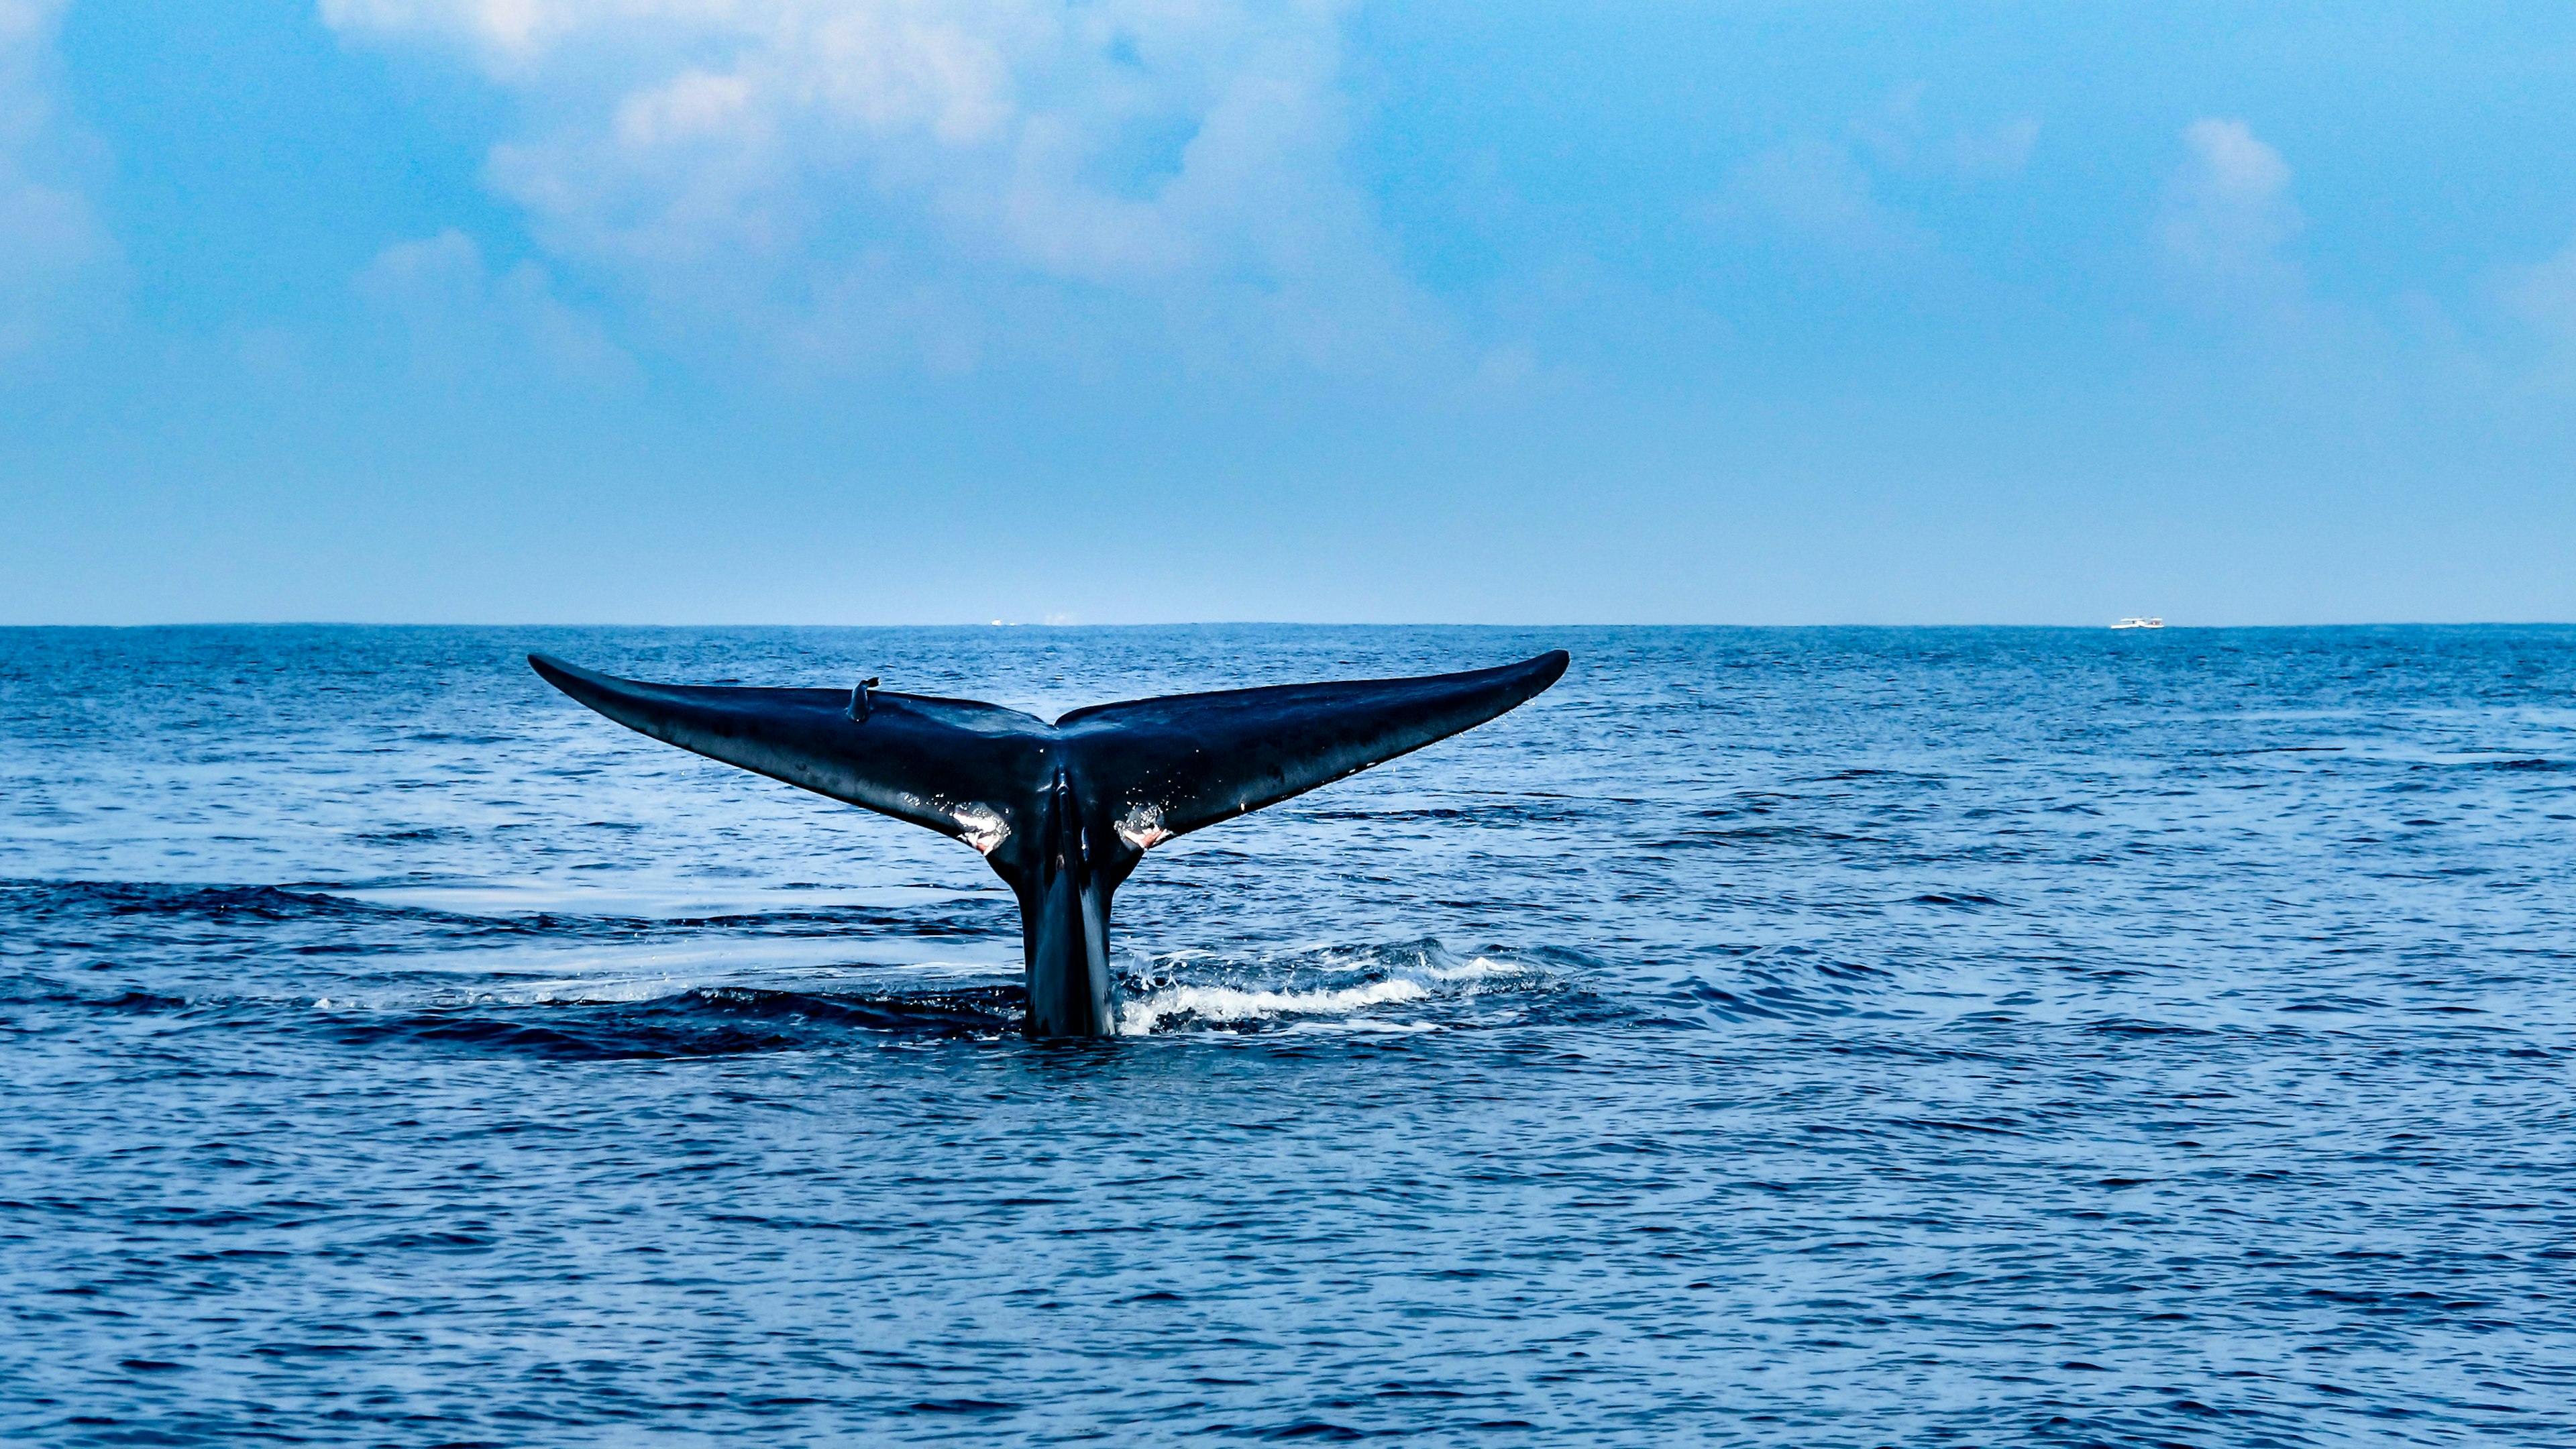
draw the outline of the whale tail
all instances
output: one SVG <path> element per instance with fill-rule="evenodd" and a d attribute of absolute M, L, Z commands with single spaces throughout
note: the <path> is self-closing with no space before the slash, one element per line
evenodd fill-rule
<path fill-rule="evenodd" d="M 1495 718 L 1551 687 L 1568 667 L 1568 654 L 1555 650 L 1523 662 L 1483 670 L 1401 679 L 1291 685 L 1173 696 L 1077 709 L 1052 722 L 989 704 L 874 689 L 802 689 L 654 684 L 600 674 L 539 653 L 529 662 L 551 685 L 604 716 L 673 745 L 964 840 L 982 853 L 1020 899 L 1029 962 L 1032 1035 L 1106 1034 L 1108 898 L 1152 846 L 1313 789 Z"/>
<path fill-rule="evenodd" d="M 1519 663 L 1471 672 L 1389 680 L 1291 685 L 1164 697 L 1078 709 L 1053 722 L 989 704 L 871 689 L 867 713 L 854 720 L 848 690 L 654 684 L 602 674 L 539 653 L 529 658 L 538 673 L 573 699 L 632 729 L 699 754 L 966 840 L 988 855 L 1033 823 L 1033 808 L 1061 769 L 1086 815 L 1101 817 L 1121 845 L 1138 850 L 1294 796 L 1493 719 L 1550 687 L 1569 665 L 1562 650 Z M 994 861 L 1006 873 L 1017 852 Z"/>

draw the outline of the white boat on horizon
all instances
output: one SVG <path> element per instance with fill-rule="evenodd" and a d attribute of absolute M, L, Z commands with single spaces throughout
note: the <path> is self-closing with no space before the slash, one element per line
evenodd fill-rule
<path fill-rule="evenodd" d="M 2166 626 L 2161 617 L 2127 617 L 2119 620 L 2109 627 L 2116 629 L 2160 629 Z"/>

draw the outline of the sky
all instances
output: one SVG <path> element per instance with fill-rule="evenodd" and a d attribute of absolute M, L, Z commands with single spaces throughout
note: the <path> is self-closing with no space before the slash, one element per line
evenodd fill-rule
<path fill-rule="evenodd" d="M 1720 3 L 1213 3 L 1197 0 L 0 0 L 0 624 L 279 621 L 1105 624 L 1205 620 L 2096 625 L 2141 612 L 2184 624 L 2576 620 L 2576 9 L 2523 5 Z"/>

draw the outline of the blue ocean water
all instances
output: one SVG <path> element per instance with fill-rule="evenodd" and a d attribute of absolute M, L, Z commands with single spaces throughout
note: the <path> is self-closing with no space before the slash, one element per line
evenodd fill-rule
<path fill-rule="evenodd" d="M 0 631 L 1 1436 L 45 1444 L 1143 1443 L 1412 1435 L 1440 1444 L 2576 1444 L 2576 630 L 1512 630 L 1244 627 L 1154 630 L 236 629 Z M 526 671 L 529 648 L 649 679 L 888 686 L 1040 711 L 1197 688 L 1472 668 L 1553 647 L 1575 656 L 1553 693 L 1472 734 L 1156 851 L 1118 899 L 1125 1039 L 1036 1045 L 1014 1035 L 1018 938 L 1011 900 L 965 846 L 656 745 L 576 708 Z"/>

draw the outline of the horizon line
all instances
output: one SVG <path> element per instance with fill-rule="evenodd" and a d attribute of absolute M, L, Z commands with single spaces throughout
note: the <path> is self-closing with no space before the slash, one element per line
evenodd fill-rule
<path fill-rule="evenodd" d="M 549 621 L 490 621 L 279 619 L 162 621 L 130 623 L 64 622 L 0 623 L 0 630 L 317 629 L 845 629 L 934 631 L 1024 629 L 1068 631 L 1239 628 L 1411 628 L 1504 630 L 1581 629 L 1733 629 L 1756 630 L 1847 629 L 2114 630 L 2113 623 L 1855 622 L 1750 623 L 1713 621 L 1605 621 L 1501 622 L 1413 620 L 1340 621 L 1239 619 L 1108 622 L 1001 620 L 897 623 Z M 2163 623 L 2150 630 L 2118 630 L 2128 632 L 2397 628 L 2418 629 L 2543 628 L 2576 626 L 2576 620 L 2362 620 L 2289 623 Z"/>

